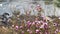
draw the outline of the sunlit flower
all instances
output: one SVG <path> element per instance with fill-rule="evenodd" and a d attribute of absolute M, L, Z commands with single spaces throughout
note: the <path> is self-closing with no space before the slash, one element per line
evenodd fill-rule
<path fill-rule="evenodd" d="M 18 28 L 18 26 L 15 27 Z"/>
<path fill-rule="evenodd" d="M 36 28 L 36 33 L 39 33 L 41 31 L 37 29 Z"/>
<path fill-rule="evenodd" d="M 16 30 L 18 30 L 18 28 L 20 27 L 16 26 Z"/>
<path fill-rule="evenodd" d="M 11 26 L 14 27 L 14 25 Z"/>
<path fill-rule="evenodd" d="M 30 29 L 28 29 L 27 32 L 30 32 Z"/>

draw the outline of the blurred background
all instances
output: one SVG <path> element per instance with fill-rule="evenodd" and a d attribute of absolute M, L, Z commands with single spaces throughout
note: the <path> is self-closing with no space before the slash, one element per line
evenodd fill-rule
<path fill-rule="evenodd" d="M 51 16 L 55 15 L 56 16 L 60 16 L 60 7 L 59 9 L 60 5 L 60 0 L 0 0 L 0 14 L 4 14 L 2 13 L 6 12 L 12 15 L 12 13 L 15 9 L 20 11 L 22 13 L 20 14 L 25 14 L 26 9 L 27 10 L 31 10 L 33 12 L 30 14 L 34 15 L 33 11 L 35 11 L 36 14 L 35 7 L 38 5 L 40 5 L 42 8 L 44 12 L 42 14 L 46 16 Z"/>

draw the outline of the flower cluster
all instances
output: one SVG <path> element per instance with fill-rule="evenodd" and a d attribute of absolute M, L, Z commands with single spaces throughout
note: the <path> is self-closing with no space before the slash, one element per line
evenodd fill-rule
<path fill-rule="evenodd" d="M 12 26 L 14 29 L 15 30 L 18 32 L 20 32 L 22 34 L 54 34 L 52 33 L 58 34 L 59 31 L 60 33 L 58 26 L 58 24 L 52 21 L 50 21 L 50 18 L 42 17 L 41 15 L 42 19 L 40 21 L 39 19 L 41 18 L 36 17 L 34 21 L 28 20 L 27 20 L 25 24 L 25 22 L 21 22 L 20 25 L 12 25 Z"/>

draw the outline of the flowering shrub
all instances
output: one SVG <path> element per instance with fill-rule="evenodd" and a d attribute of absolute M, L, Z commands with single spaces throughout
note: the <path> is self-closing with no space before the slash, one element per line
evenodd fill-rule
<path fill-rule="evenodd" d="M 59 21 L 60 23 L 60 19 L 59 18 L 55 19 L 54 20 L 49 17 L 50 18 L 46 18 L 46 16 L 42 16 L 41 15 L 42 19 L 38 16 L 37 17 L 35 16 L 30 16 L 24 15 L 24 17 L 20 15 L 19 15 L 18 11 L 15 16 L 15 12 L 13 15 L 9 20 L 8 18 L 9 21 L 7 22 L 12 23 L 11 26 L 7 27 L 3 26 L 0 27 L 0 34 L 60 34 L 60 26 L 59 28 L 60 24 Z M 25 19 L 25 17 L 26 17 L 26 18 Z M 33 20 L 32 21 L 32 19 L 33 19 Z"/>

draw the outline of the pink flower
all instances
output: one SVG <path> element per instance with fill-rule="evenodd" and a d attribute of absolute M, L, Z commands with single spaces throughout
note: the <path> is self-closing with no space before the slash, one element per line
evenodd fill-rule
<path fill-rule="evenodd" d="M 53 23 L 53 26 L 57 26 L 57 23 Z"/>
<path fill-rule="evenodd" d="M 26 23 L 29 25 L 31 25 L 31 22 L 29 21 Z"/>
<path fill-rule="evenodd" d="M 29 21 L 27 22 L 27 26 L 29 29 L 32 23 Z"/>
<path fill-rule="evenodd" d="M 39 24 L 42 22 L 38 21 Z"/>
<path fill-rule="evenodd" d="M 56 29 L 56 33 L 57 32 L 60 30 Z"/>
<path fill-rule="evenodd" d="M 24 34 L 24 31 L 22 31 L 22 34 Z"/>
<path fill-rule="evenodd" d="M 24 26 L 20 26 L 20 29 L 24 28 L 22 27 Z"/>
<path fill-rule="evenodd" d="M 30 23 L 30 21 L 27 21 L 27 23 Z"/>
<path fill-rule="evenodd" d="M 48 25 L 48 23 L 46 22 L 43 23 L 46 25 Z"/>
<path fill-rule="evenodd" d="M 31 25 L 31 23 L 28 24 Z"/>
<path fill-rule="evenodd" d="M 30 31 L 29 33 L 32 34 L 34 32 Z"/>
<path fill-rule="evenodd" d="M 39 11 L 42 9 L 40 5 L 37 5 L 36 9 Z"/>
<path fill-rule="evenodd" d="M 30 32 L 30 29 L 28 29 L 27 32 Z"/>
<path fill-rule="evenodd" d="M 41 20 L 40 23 L 41 24 L 45 23 Z"/>
<path fill-rule="evenodd" d="M 60 33 L 60 30 L 59 31 Z"/>
<path fill-rule="evenodd" d="M 36 28 L 39 28 L 39 24 L 40 23 L 36 24 Z"/>
<path fill-rule="evenodd" d="M 47 30 L 48 29 L 48 25 L 44 24 L 44 29 Z"/>
<path fill-rule="evenodd" d="M 18 26 L 15 27 L 18 28 Z"/>
<path fill-rule="evenodd" d="M 34 21 L 37 22 L 38 22 L 38 20 Z"/>
<path fill-rule="evenodd" d="M 40 32 L 37 28 L 36 31 L 36 33 L 39 33 Z"/>
<path fill-rule="evenodd" d="M 16 26 L 16 30 L 18 30 L 18 28 L 20 27 Z"/>
<path fill-rule="evenodd" d="M 40 28 L 44 28 L 44 25 L 41 25 Z"/>
<path fill-rule="evenodd" d="M 45 28 L 43 27 L 48 26 L 48 23 L 42 21 L 41 24 L 40 28 Z"/>
<path fill-rule="evenodd" d="M 32 25 L 35 25 L 35 22 L 33 22 Z"/>
<path fill-rule="evenodd" d="M 60 30 L 56 29 L 55 34 L 58 34 L 56 33 Z"/>

